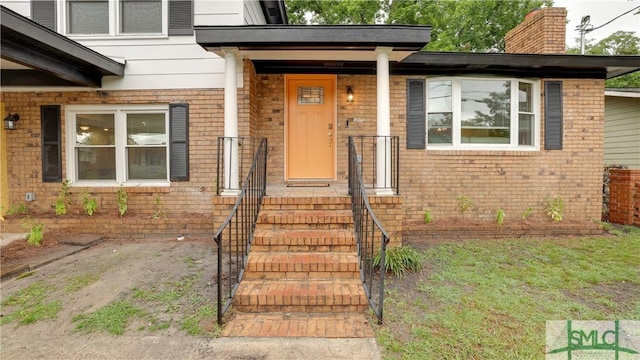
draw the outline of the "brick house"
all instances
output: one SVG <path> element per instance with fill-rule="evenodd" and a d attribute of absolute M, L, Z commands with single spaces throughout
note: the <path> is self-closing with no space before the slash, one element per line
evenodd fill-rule
<path fill-rule="evenodd" d="M 600 218 L 601 174 L 603 151 L 604 79 L 640 70 L 640 57 L 564 56 L 565 9 L 547 8 L 532 14 L 506 36 L 507 54 L 419 52 L 429 42 L 429 26 L 288 26 L 282 1 L 150 1 L 139 7 L 116 2 L 84 2 L 66 1 L 2 1 L 2 115 L 19 114 L 16 130 L 2 130 L 2 212 L 22 202 L 36 212 L 51 212 L 63 179 L 70 179 L 72 195 L 90 191 L 99 199 L 99 209 L 116 209 L 115 193 L 120 184 L 129 191 L 129 213 L 152 214 L 159 203 L 167 214 L 216 215 L 216 224 L 225 216 L 242 181 L 242 165 L 231 158 L 218 162 L 217 137 L 269 138 L 268 185 L 320 183 L 335 187 L 346 185 L 348 136 L 397 137 L 398 153 L 389 150 L 361 159 L 373 175 L 366 179 L 376 193 L 372 201 L 397 242 L 405 233 L 419 227 L 427 208 L 435 219 L 460 217 L 458 198 L 462 195 L 475 202 L 466 219 L 492 221 L 500 208 L 514 220 L 529 208 L 542 215 L 546 197 L 561 197 L 574 230 L 593 229 L 592 220 Z M 216 226 L 196 216 L 167 225 L 139 224 L 135 231 L 177 231 L 191 221 L 193 231 L 211 232 Z M 69 220 L 95 231 L 91 218 Z M 143 17 L 150 20 L 142 24 L 130 19 Z M 93 19 L 84 15 L 94 12 L 102 15 Z M 390 161 L 398 161 L 399 169 L 394 171 Z M 36 200 L 24 202 L 27 192 Z M 224 176 L 217 178 L 218 163 Z"/>

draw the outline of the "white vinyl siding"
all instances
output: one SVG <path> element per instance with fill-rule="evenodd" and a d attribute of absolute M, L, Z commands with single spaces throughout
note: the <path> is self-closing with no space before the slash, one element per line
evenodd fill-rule
<path fill-rule="evenodd" d="M 261 25 L 266 24 L 266 22 L 262 9 L 258 0 L 244 0 L 244 25 Z"/>
<path fill-rule="evenodd" d="M 231 0 L 218 0 L 214 1 L 208 0 L 194 0 L 194 25 L 244 25 L 244 12 L 243 1 Z"/>
<path fill-rule="evenodd" d="M 640 169 L 640 98 L 634 98 L 607 96 L 605 98 L 605 122 L 604 145 L 604 162 L 608 165 L 625 165 L 633 169 Z"/>

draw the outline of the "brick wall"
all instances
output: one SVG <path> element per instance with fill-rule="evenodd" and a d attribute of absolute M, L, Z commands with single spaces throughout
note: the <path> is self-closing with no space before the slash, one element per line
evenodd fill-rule
<path fill-rule="evenodd" d="M 436 220 L 460 215 L 457 204 L 457 197 L 464 194 L 477 204 L 465 215 L 481 220 L 494 221 L 496 210 L 503 209 L 507 215 L 506 221 L 520 218 L 526 209 L 532 207 L 534 215 L 543 216 L 547 197 L 561 196 L 565 204 L 565 220 L 584 223 L 601 217 L 601 171 L 603 152 L 603 130 L 604 82 L 600 80 L 562 79 L 564 92 L 564 150 L 545 151 L 543 140 L 539 151 L 445 151 L 407 150 L 405 135 L 406 113 L 406 76 L 392 76 L 390 81 L 391 111 L 391 134 L 400 136 L 400 187 L 403 200 L 403 220 L 406 225 L 422 222 L 424 209 L 429 209 Z M 374 135 L 376 131 L 376 76 L 338 75 L 337 87 L 338 182 L 345 182 L 347 174 L 347 136 L 352 135 Z M 258 106 L 258 134 L 269 137 L 270 151 L 268 182 L 281 182 L 284 176 L 284 77 L 280 75 L 259 75 Z M 341 98 L 347 85 L 351 85 L 355 93 L 355 101 L 349 104 Z M 544 117 L 543 115 L 540 136 L 544 139 Z M 541 108 L 544 108 L 544 94 L 541 94 Z"/>
<path fill-rule="evenodd" d="M 18 129 L 7 133 L 8 172 L 10 191 L 10 204 L 25 204 L 25 192 L 34 192 L 37 200 L 26 204 L 32 212 L 53 213 L 52 205 L 56 200 L 61 183 L 43 183 L 41 169 L 40 105 L 61 105 L 63 146 L 62 155 L 63 179 L 67 177 L 66 171 L 65 106 L 84 104 L 151 104 L 184 102 L 189 103 L 190 150 L 190 182 L 172 182 L 169 187 L 148 187 L 126 188 L 129 194 L 128 209 L 129 214 L 151 215 L 158 209 L 158 200 L 161 210 L 168 215 L 177 215 L 187 212 L 211 214 L 213 207 L 211 197 L 215 190 L 216 152 L 216 137 L 223 134 L 223 90 L 151 90 L 99 92 L 95 91 L 51 92 L 2 92 L 2 99 L 8 111 L 19 113 L 21 117 Z M 96 195 L 98 202 L 98 213 L 117 213 L 116 188 L 86 188 L 72 187 L 70 213 L 82 211 L 79 194 L 86 191 Z"/>
<path fill-rule="evenodd" d="M 424 208 L 430 209 L 435 218 L 460 217 L 457 202 L 457 196 L 466 195 L 477 204 L 468 212 L 476 219 L 494 220 L 496 210 L 503 209 L 507 215 L 507 220 L 520 218 L 526 208 L 532 207 L 535 214 L 544 214 L 545 198 L 559 196 L 565 201 L 565 218 L 582 221 L 601 218 L 601 171 L 603 152 L 603 123 L 604 85 L 602 80 L 580 80 L 564 79 L 563 83 L 564 89 L 564 150 L 544 151 L 544 116 L 542 116 L 541 136 L 541 150 L 530 152 L 506 151 L 441 151 L 407 150 L 405 146 L 405 96 L 392 95 L 392 135 L 401 135 L 401 188 L 405 198 L 405 222 L 421 221 Z M 405 90 L 397 85 L 394 79 L 391 93 L 404 94 Z M 541 93 L 541 108 L 544 108 L 543 97 Z"/>
<path fill-rule="evenodd" d="M 611 169 L 610 173 L 609 198 L 609 218 L 610 222 L 628 225 L 640 225 L 640 170 L 620 169 Z"/>
<path fill-rule="evenodd" d="M 528 14 L 522 23 L 508 32 L 505 36 L 505 51 L 508 53 L 551 54 L 564 54 L 566 51 L 565 47 L 566 19 L 567 11 L 563 8 L 545 8 L 540 10 L 535 10 Z"/>

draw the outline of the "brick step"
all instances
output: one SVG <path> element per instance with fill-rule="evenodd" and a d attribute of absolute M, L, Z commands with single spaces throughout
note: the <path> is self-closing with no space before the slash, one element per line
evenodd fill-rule
<path fill-rule="evenodd" d="M 271 228 L 304 229 L 314 228 L 333 229 L 345 229 L 353 226 L 352 210 L 261 210 L 258 217 L 258 224 L 271 225 Z"/>
<path fill-rule="evenodd" d="M 263 198 L 261 209 L 268 210 L 352 210 L 350 197 L 346 196 L 342 197 L 271 197 L 267 196 Z"/>
<path fill-rule="evenodd" d="M 251 250 L 253 252 L 278 251 L 305 252 L 356 252 L 355 233 L 350 229 L 335 229 L 331 230 L 325 229 L 296 229 L 292 230 L 280 229 L 269 229 L 269 225 L 258 225 L 254 234 Z"/>
<path fill-rule="evenodd" d="M 368 302 L 361 283 L 359 279 L 309 280 L 284 280 L 278 281 L 246 279 L 241 282 L 233 300 L 233 306 L 235 310 L 242 312 L 276 312 L 321 313 L 331 312 L 335 313 L 364 312 L 368 307 Z"/>
<path fill-rule="evenodd" d="M 281 337 L 346 338 L 370 338 L 374 336 L 373 331 L 364 314 L 350 313 L 327 314 L 322 313 L 241 313 L 233 316 L 223 330 L 222 336 L 227 337 Z"/>
<path fill-rule="evenodd" d="M 349 253 L 309 252 L 311 253 L 265 252 L 256 253 L 250 252 L 244 277 L 246 279 L 343 279 L 348 278 L 355 279 L 359 278 L 357 255 Z"/>

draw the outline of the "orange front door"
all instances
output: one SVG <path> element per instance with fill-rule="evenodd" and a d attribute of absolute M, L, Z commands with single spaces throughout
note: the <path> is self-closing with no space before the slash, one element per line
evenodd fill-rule
<path fill-rule="evenodd" d="M 286 174 L 287 180 L 331 180 L 335 178 L 335 85 L 336 77 L 332 75 L 288 75 L 286 79 L 287 91 L 286 159 Z"/>

